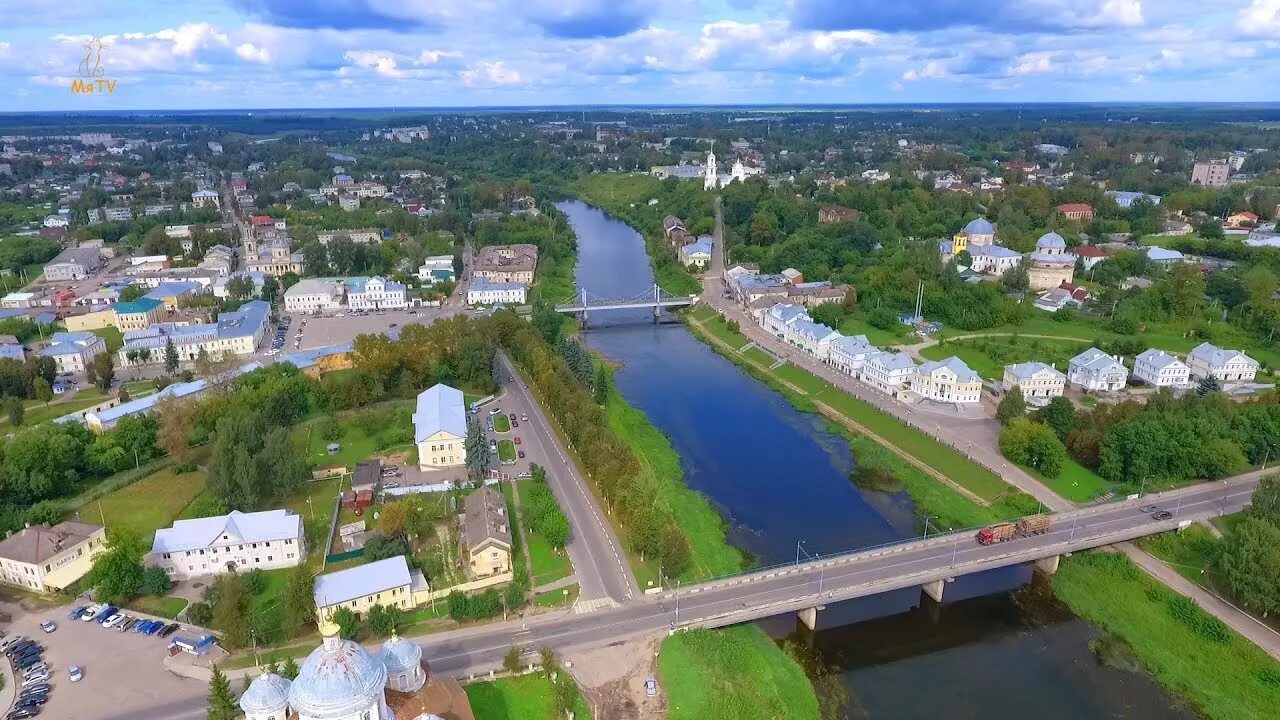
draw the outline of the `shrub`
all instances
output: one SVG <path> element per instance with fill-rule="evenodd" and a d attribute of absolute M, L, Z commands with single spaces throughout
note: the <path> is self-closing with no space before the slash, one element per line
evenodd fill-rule
<path fill-rule="evenodd" d="M 339 440 L 343 437 L 345 433 L 341 423 L 335 418 L 331 416 L 326 416 L 317 423 L 317 430 L 324 439 L 331 442 Z"/>
<path fill-rule="evenodd" d="M 1177 621 L 1205 639 L 1221 644 L 1229 642 L 1231 635 L 1231 631 L 1222 621 L 1206 612 L 1191 599 L 1175 593 L 1168 601 L 1168 609 L 1170 613 Z"/>

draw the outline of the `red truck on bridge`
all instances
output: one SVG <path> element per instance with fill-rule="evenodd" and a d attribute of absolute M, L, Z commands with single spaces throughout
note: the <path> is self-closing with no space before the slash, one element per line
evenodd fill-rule
<path fill-rule="evenodd" d="M 1050 517 L 1046 515 L 1033 515 L 1015 522 L 998 523 L 978 531 L 977 536 L 978 542 L 983 545 L 991 545 L 1017 538 L 1043 534 L 1049 530 L 1051 523 Z"/>

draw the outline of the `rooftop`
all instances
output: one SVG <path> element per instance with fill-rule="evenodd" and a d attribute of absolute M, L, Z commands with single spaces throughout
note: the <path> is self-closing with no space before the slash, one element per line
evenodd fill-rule
<path fill-rule="evenodd" d="M 387 559 L 317 576 L 314 585 L 314 599 L 319 607 L 327 607 L 393 588 L 411 585 L 412 580 L 407 562 L 403 554 Z"/>
<path fill-rule="evenodd" d="M 1007 365 L 1005 368 L 1006 372 L 1019 379 L 1028 379 L 1040 373 L 1047 372 L 1057 376 L 1063 376 L 1063 373 L 1044 363 L 1036 361 Z"/>
<path fill-rule="evenodd" d="M 421 442 L 439 432 L 443 431 L 464 439 L 467 432 L 466 415 L 462 391 L 442 384 L 438 384 L 418 394 L 416 410 L 412 418 L 415 430 L 415 442 Z"/>
<path fill-rule="evenodd" d="M 926 361 L 917 368 L 918 373 L 927 375 L 938 369 L 946 368 L 955 374 L 958 382 L 981 382 L 981 377 L 956 356 L 951 356 L 941 361 Z"/>
<path fill-rule="evenodd" d="M 157 530 L 153 544 L 152 553 L 167 553 L 206 548 L 225 535 L 231 539 L 246 542 L 261 542 L 299 538 L 302 533 L 302 518 L 285 508 L 265 511 L 248 513 L 233 511 L 226 515 L 175 521 L 172 527 Z"/>
<path fill-rule="evenodd" d="M 68 521 L 52 526 L 43 525 L 28 527 L 14 533 L 0 542 L 0 558 L 31 564 L 40 563 L 60 553 L 67 548 L 85 541 L 104 526 Z"/>
<path fill-rule="evenodd" d="M 1212 367 L 1221 367 L 1239 357 L 1244 363 L 1253 367 L 1258 367 L 1259 363 L 1239 350 L 1233 350 L 1223 349 L 1206 342 L 1191 350 L 1188 356 L 1189 360 L 1194 358 L 1203 360 Z"/>
<path fill-rule="evenodd" d="M 502 494 L 488 487 L 482 487 L 466 497 L 464 501 L 465 524 L 463 529 L 465 542 L 469 548 L 477 548 L 487 541 L 492 541 L 507 548 L 511 547 L 512 539 L 506 513 L 506 506 Z"/>

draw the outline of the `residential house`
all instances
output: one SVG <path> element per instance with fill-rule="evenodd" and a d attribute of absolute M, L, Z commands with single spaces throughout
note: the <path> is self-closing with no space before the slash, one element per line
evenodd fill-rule
<path fill-rule="evenodd" d="M 343 210 L 348 212 L 352 212 L 359 209 L 361 204 L 361 200 L 360 196 L 353 193 L 343 193 L 338 196 L 339 207 Z"/>
<path fill-rule="evenodd" d="M 510 304 L 524 304 L 527 299 L 527 286 L 519 282 L 494 282 L 482 277 L 475 277 L 467 284 L 467 305 Z"/>
<path fill-rule="evenodd" d="M 317 610 L 317 618 L 320 623 L 325 622 L 339 608 L 348 608 L 360 620 L 375 604 L 407 610 L 415 606 L 414 593 L 428 593 L 427 583 L 420 570 L 411 570 L 404 556 L 400 555 L 390 558 L 316 576 L 313 595 Z"/>
<path fill-rule="evenodd" d="M 218 193 L 205 188 L 201 188 L 192 193 L 191 197 L 193 206 L 200 208 L 209 207 L 216 209 L 220 209 L 220 198 Z"/>
<path fill-rule="evenodd" d="M 1070 385 L 1087 392 L 1111 392 L 1123 389 L 1126 385 L 1129 372 L 1118 356 L 1113 357 L 1096 348 L 1090 348 L 1070 360 L 1067 376 Z"/>
<path fill-rule="evenodd" d="M 461 520 L 461 549 L 469 577 L 474 580 L 510 572 L 512 556 L 512 534 L 503 494 L 489 487 L 483 486 L 466 497 L 463 504 L 464 514 Z"/>
<path fill-rule="evenodd" d="M 1260 363 L 1239 350 L 1226 350 L 1206 342 L 1191 350 L 1186 359 L 1190 376 L 1197 379 L 1212 377 L 1224 383 L 1253 382 Z"/>
<path fill-rule="evenodd" d="M 1224 222 L 1224 227 L 1236 229 L 1249 229 L 1255 227 L 1258 223 L 1259 219 L 1257 215 L 1251 212 L 1245 211 L 1229 215 Z"/>
<path fill-rule="evenodd" d="M 787 288 L 786 301 L 793 304 L 798 304 L 811 308 L 830 302 L 842 302 L 851 288 L 846 285 L 834 286 L 828 281 L 817 281 L 819 282 L 801 283 L 792 285 Z"/>
<path fill-rule="evenodd" d="M 369 278 L 353 278 L 347 281 L 347 305 L 353 309 L 402 309 L 408 306 L 406 288 L 403 284 L 377 276 Z"/>
<path fill-rule="evenodd" d="M 43 273 L 45 280 L 49 282 L 69 281 L 84 279 L 101 267 L 103 263 L 100 249 L 93 247 L 77 247 L 66 249 L 44 266 Z"/>
<path fill-rule="evenodd" d="M 163 281 L 143 297 L 161 302 L 165 308 L 171 311 L 179 309 L 180 304 L 192 297 L 205 291 L 204 285 L 190 281 Z"/>
<path fill-rule="evenodd" d="M 861 372 L 860 379 L 869 385 L 883 392 L 895 395 L 907 386 L 915 372 L 916 365 L 910 356 L 903 352 L 883 351 L 868 356 Z"/>
<path fill-rule="evenodd" d="M 1151 195 L 1139 192 L 1123 191 L 1106 191 L 1104 194 L 1108 197 L 1112 198 L 1120 208 L 1129 208 L 1136 202 L 1143 200 L 1154 205 L 1159 205 L 1162 198 L 1159 196 Z"/>
<path fill-rule="evenodd" d="M 1056 210 L 1067 219 L 1080 222 L 1089 222 L 1093 220 L 1094 214 L 1093 208 L 1089 205 L 1085 203 L 1068 203 L 1057 206 Z"/>
<path fill-rule="evenodd" d="M 940 361 L 926 361 L 916 368 L 910 379 L 910 390 L 925 399 L 933 401 L 972 405 L 980 402 L 982 385 L 981 377 L 957 357 L 952 356 Z"/>
<path fill-rule="evenodd" d="M 1085 301 L 1091 298 L 1091 294 L 1086 288 L 1068 283 L 1064 283 L 1059 287 L 1047 291 L 1037 298 L 1034 304 L 1036 308 L 1050 312 L 1055 312 L 1067 307 L 1081 307 Z"/>
<path fill-rule="evenodd" d="M 840 372 L 851 377 L 858 377 L 870 356 L 881 351 L 869 343 L 865 335 L 843 336 L 830 341 L 827 363 Z"/>
<path fill-rule="evenodd" d="M 163 363 L 167 345 L 172 342 L 178 353 L 181 362 L 193 362 L 202 356 L 215 360 L 226 357 L 251 355 L 262 345 L 269 333 L 271 322 L 269 304 L 258 299 L 244 304 L 237 311 L 220 313 L 216 323 L 188 325 L 166 322 L 154 324 L 145 329 L 125 333 L 124 342 L 117 355 L 118 367 Z"/>
<path fill-rule="evenodd" d="M 1041 404 L 1049 398 L 1062 396 L 1065 390 L 1066 376 L 1054 367 L 1037 361 L 1006 365 L 1004 369 L 1003 383 L 1006 393 L 1016 387 L 1020 389 L 1025 399 L 1031 404 Z"/>
<path fill-rule="evenodd" d="M 1194 164 L 1191 179 L 1192 184 L 1217 188 L 1226 187 L 1231 173 L 1231 168 L 1228 160 L 1216 160 L 1208 162 L 1198 162 Z"/>
<path fill-rule="evenodd" d="M 381 242 L 383 235 L 381 230 L 370 228 L 325 230 L 317 232 L 317 240 L 323 244 L 327 244 L 336 238 L 346 237 L 356 244 L 373 244 Z"/>
<path fill-rule="evenodd" d="M 115 316 L 115 326 L 122 332 L 144 329 L 159 320 L 159 314 L 164 305 L 161 301 L 145 297 L 134 301 L 117 302 L 112 306 Z"/>
<path fill-rule="evenodd" d="M 106 548 L 105 528 L 100 525 L 69 521 L 65 521 L 52 526 L 44 525 L 29 526 L 8 534 L 0 543 L 0 582 L 26 590 L 43 593 L 63 590 L 85 576 L 91 568 L 94 558 Z"/>
<path fill-rule="evenodd" d="M 997 245 L 980 245 L 967 248 L 973 260 L 970 269 L 976 272 L 991 276 L 1000 277 L 1007 271 L 1018 266 L 1022 260 L 1022 255 L 1014 250 Z"/>
<path fill-rule="evenodd" d="M 287 289 L 284 294 L 284 307 L 286 312 L 305 312 L 316 313 L 340 308 L 343 303 L 345 286 L 341 281 L 321 278 L 304 278 Z"/>
<path fill-rule="evenodd" d="M 818 220 L 819 224 L 828 224 L 850 222 L 856 221 L 860 215 L 860 211 L 856 209 L 838 205 L 829 204 L 823 206 L 819 209 Z"/>
<path fill-rule="evenodd" d="M 1079 258 L 1084 270 L 1089 271 L 1098 263 L 1107 258 L 1107 253 L 1097 246 L 1091 245 L 1084 245 L 1074 248 L 1074 254 Z"/>
<path fill-rule="evenodd" d="M 688 266 L 694 266 L 701 269 L 710 264 L 713 247 L 713 239 L 709 236 L 700 236 L 697 241 L 681 246 L 678 251 L 678 258 L 681 265 Z"/>
<path fill-rule="evenodd" d="M 13 359 L 21 362 L 25 361 L 25 350 L 14 335 L 0 335 L 0 358 L 4 358 Z"/>
<path fill-rule="evenodd" d="M 304 527 L 301 516 L 285 508 L 245 513 L 236 510 L 224 515 L 174 521 L 172 527 L 157 529 L 147 564 L 162 568 L 175 581 L 229 572 L 247 572 L 257 569 L 270 570 L 297 566 L 305 560 L 306 552 Z"/>
<path fill-rule="evenodd" d="M 416 409 L 412 419 L 420 469 L 429 470 L 464 466 L 466 458 L 465 441 L 467 431 L 467 422 L 463 394 L 460 390 L 442 384 L 438 384 L 418 394 Z"/>
<path fill-rule="evenodd" d="M 1183 388 L 1190 384 L 1190 368 L 1175 356 L 1162 350 L 1154 349 L 1149 349 L 1135 356 L 1133 377 L 1155 387 Z"/>
<path fill-rule="evenodd" d="M 1151 246 L 1147 248 L 1147 257 L 1154 263 L 1162 265 L 1169 265 L 1184 262 L 1185 258 L 1181 252 L 1156 246 Z"/>
<path fill-rule="evenodd" d="M 480 249 L 474 258 L 471 273 L 472 278 L 481 278 L 496 283 L 522 283 L 526 285 L 533 285 L 538 256 L 537 246 L 530 244 L 514 244 L 516 245 L 488 246 Z"/>
<path fill-rule="evenodd" d="M 455 277 L 453 261 L 453 256 L 448 255 L 434 256 L 425 258 L 423 264 L 418 270 L 418 278 L 428 285 L 443 281 L 454 281 Z"/>
<path fill-rule="evenodd" d="M 50 344 L 38 352 L 42 356 L 54 358 L 57 372 L 83 373 L 94 356 L 105 351 L 107 347 L 104 339 L 90 332 L 58 332 L 53 334 Z"/>

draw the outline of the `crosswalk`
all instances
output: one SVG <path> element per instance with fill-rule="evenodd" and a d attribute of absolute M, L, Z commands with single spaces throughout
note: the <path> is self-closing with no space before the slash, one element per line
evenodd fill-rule
<path fill-rule="evenodd" d="M 602 609 L 616 607 L 617 603 L 609 597 L 598 598 L 585 600 L 579 600 L 573 604 L 572 612 L 576 614 L 585 614 Z"/>

